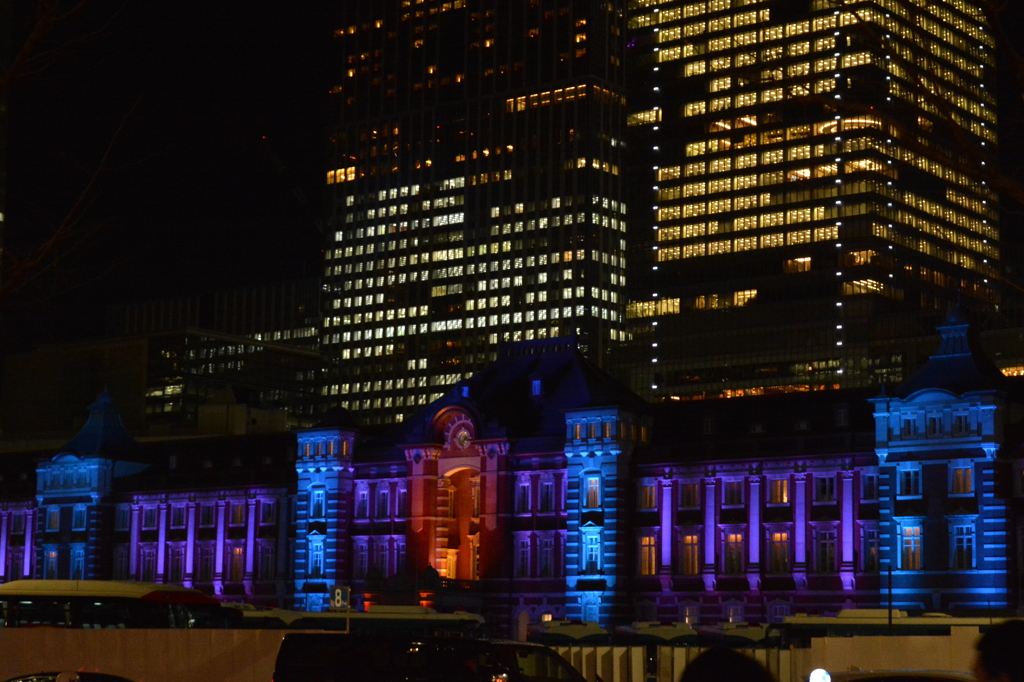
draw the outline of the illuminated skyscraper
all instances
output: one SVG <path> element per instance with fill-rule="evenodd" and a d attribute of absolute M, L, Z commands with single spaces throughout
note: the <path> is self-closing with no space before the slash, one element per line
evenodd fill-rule
<path fill-rule="evenodd" d="M 323 347 L 331 362 L 324 390 L 329 403 L 358 411 L 371 422 L 390 422 L 441 395 L 446 387 L 491 362 L 499 342 L 576 335 L 583 351 L 600 362 L 609 346 L 624 337 L 625 204 L 622 197 L 625 105 L 621 87 L 625 24 L 624 2 L 569 0 L 389 0 L 343 3 L 336 33 L 338 78 L 332 93 L 340 121 L 332 134 L 333 166 L 326 176 L 333 212 L 325 266 Z"/>
<path fill-rule="evenodd" d="M 959 299 L 973 308 L 992 312 L 998 305 L 999 237 L 996 196 L 983 181 L 994 162 L 996 128 L 994 43 L 977 3 L 960 0 L 709 0 L 705 2 L 634 0 L 630 3 L 629 102 L 631 197 L 632 300 L 628 311 L 635 345 L 629 362 L 634 389 L 649 397 L 723 396 L 901 382 L 920 361 L 917 340 Z"/>

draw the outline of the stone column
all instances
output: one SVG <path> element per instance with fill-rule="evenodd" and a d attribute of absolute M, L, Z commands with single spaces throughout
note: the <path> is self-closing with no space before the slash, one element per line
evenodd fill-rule
<path fill-rule="evenodd" d="M 855 522 L 854 471 L 848 470 L 839 472 L 839 476 L 841 483 L 841 525 L 840 572 L 844 590 L 855 590 L 855 566 L 854 555 Z"/>
<path fill-rule="evenodd" d="M 25 549 L 23 555 L 23 568 L 22 575 L 27 578 L 34 578 L 35 537 L 37 510 L 26 510 L 25 529 Z"/>
<path fill-rule="evenodd" d="M 659 512 L 660 528 L 659 538 L 660 552 L 660 573 L 666 573 L 671 575 L 675 550 L 673 545 L 674 527 L 674 514 L 673 493 L 674 483 L 670 478 L 660 482 L 660 508 Z"/>
<path fill-rule="evenodd" d="M 195 556 L 197 504 L 192 500 L 186 504 L 186 513 L 187 537 L 185 551 L 185 563 L 183 581 L 185 587 L 192 587 L 195 573 Z"/>
<path fill-rule="evenodd" d="M 761 476 L 752 474 L 749 478 L 748 523 L 748 554 L 747 571 L 750 590 L 756 593 L 759 589 L 760 577 L 760 541 L 762 536 L 761 523 Z"/>
<path fill-rule="evenodd" d="M 130 508 L 130 531 L 129 554 L 129 579 L 134 580 L 138 579 L 138 557 L 140 534 L 140 520 L 141 510 L 139 505 L 132 504 Z"/>
<path fill-rule="evenodd" d="M 6 573 L 9 524 L 10 511 L 4 511 L 0 513 L 0 582 L 5 581 L 7 577 Z"/>
<path fill-rule="evenodd" d="M 252 595 L 252 583 L 255 578 L 256 531 L 257 521 L 257 499 L 249 499 L 247 502 L 247 525 L 244 578 L 246 593 Z"/>
<path fill-rule="evenodd" d="M 793 575 L 797 589 L 802 589 L 806 586 L 807 556 L 806 539 L 807 517 L 806 482 L 808 476 L 804 473 L 796 473 L 793 477 L 795 490 L 794 497 L 794 558 Z"/>
<path fill-rule="evenodd" d="M 225 557 L 226 517 L 226 502 L 218 499 L 216 511 L 216 545 L 215 554 L 214 577 L 213 581 L 215 594 L 222 594 L 225 569 Z"/>
<path fill-rule="evenodd" d="M 702 574 L 706 591 L 713 591 L 715 587 L 717 535 L 717 505 L 716 486 L 717 480 L 710 476 L 704 479 L 705 484 L 704 493 L 704 559 L 702 569 Z"/>
<path fill-rule="evenodd" d="M 157 563 L 155 581 L 158 583 L 164 583 L 168 582 L 166 572 L 167 542 L 166 543 L 167 531 L 167 525 L 168 507 L 167 503 L 160 503 L 158 507 L 158 536 L 156 560 Z"/>

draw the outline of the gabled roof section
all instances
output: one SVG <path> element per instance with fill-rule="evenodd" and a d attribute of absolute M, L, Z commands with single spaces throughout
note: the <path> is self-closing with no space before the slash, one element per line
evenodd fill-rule
<path fill-rule="evenodd" d="M 85 424 L 76 436 L 59 450 L 58 456 L 69 453 L 85 458 L 99 457 L 109 459 L 120 459 L 137 455 L 140 449 L 138 443 L 129 435 L 122 422 L 119 411 L 108 390 L 104 390 L 88 408 L 90 415 Z"/>
<path fill-rule="evenodd" d="M 893 391 L 894 396 L 904 399 L 924 389 L 945 389 L 957 395 L 981 391 L 1005 391 L 1010 389 L 1011 382 L 980 349 L 975 335 L 963 310 L 958 306 L 950 310 L 943 325 L 936 327 L 941 335 L 940 347 L 937 354 L 931 356 L 928 362 L 911 378 Z"/>
<path fill-rule="evenodd" d="M 590 407 L 617 406 L 635 412 L 646 413 L 650 408 L 645 401 L 588 360 L 577 350 L 575 336 L 504 344 L 499 346 L 498 357 L 490 366 L 454 387 L 443 396 L 407 421 L 406 442 L 423 442 L 433 415 L 444 406 L 460 405 L 481 419 L 479 438 L 505 437 L 515 440 L 548 436 L 556 437 L 559 447 L 564 440 L 566 411 Z M 535 388 L 534 381 L 540 381 L 539 392 Z"/>

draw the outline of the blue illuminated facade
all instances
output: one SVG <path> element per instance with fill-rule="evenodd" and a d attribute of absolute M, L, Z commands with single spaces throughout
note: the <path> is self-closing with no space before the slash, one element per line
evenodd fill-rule
<path fill-rule="evenodd" d="M 1018 558 L 1017 545 L 1019 517 L 1014 514 L 1015 498 L 1020 495 L 1020 443 L 1013 440 L 1014 414 L 1019 408 L 1015 383 L 1001 374 L 986 357 L 973 349 L 966 320 L 955 310 L 939 330 L 942 336 L 940 350 L 919 373 L 890 396 L 883 395 L 873 399 L 880 508 L 882 603 L 887 605 L 891 591 L 893 607 L 944 610 L 1018 607 Z"/>
<path fill-rule="evenodd" d="M 1018 608 L 1022 485 L 1021 392 L 974 348 L 966 321 L 954 310 L 942 327 L 939 350 L 911 381 L 887 391 L 838 391 L 648 405 L 585 360 L 568 338 L 508 344 L 489 368 L 460 383 L 397 428 L 359 429 L 345 413 L 333 414 L 316 428 L 262 436 L 137 443 L 124 432 L 109 396 L 100 395 L 80 436 L 35 464 L 35 496 L 7 481 L 0 506 L 0 580 L 34 577 L 125 578 L 192 585 L 226 600 L 325 609 L 330 585 L 351 584 L 357 604 L 409 603 L 478 610 L 510 632 L 550 616 L 618 625 L 638 620 L 770 622 L 797 613 L 888 605 L 911 610 L 963 612 Z M 26 457 L 9 457 L 5 475 L 24 482 Z"/>

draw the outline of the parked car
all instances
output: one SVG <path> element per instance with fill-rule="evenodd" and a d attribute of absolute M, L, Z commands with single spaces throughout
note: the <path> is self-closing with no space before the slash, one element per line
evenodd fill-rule
<path fill-rule="evenodd" d="M 76 671 L 66 671 L 64 672 L 42 672 L 19 676 L 5 681 L 6 682 L 134 682 L 127 678 L 98 672 Z"/>
<path fill-rule="evenodd" d="M 583 677 L 553 650 L 539 644 L 466 638 L 419 638 L 355 635 L 331 633 L 292 633 L 285 636 L 280 647 L 273 678 L 273 682 L 346 682 L 350 680 L 371 680 L 375 682 L 586 682 Z"/>
<path fill-rule="evenodd" d="M 972 674 L 966 672 L 927 670 L 865 670 L 829 671 L 822 669 L 817 669 L 810 674 L 808 682 L 974 682 L 975 678 Z"/>

